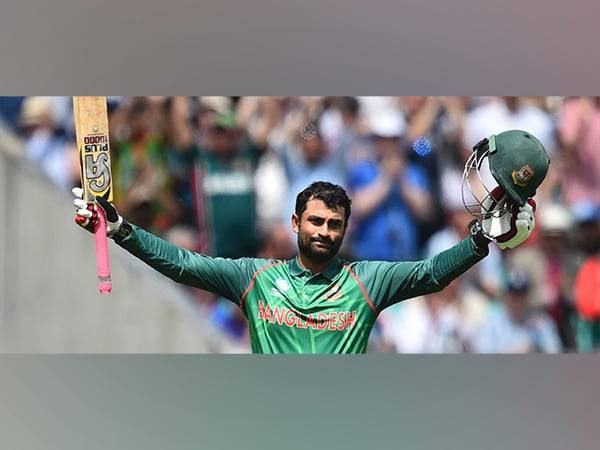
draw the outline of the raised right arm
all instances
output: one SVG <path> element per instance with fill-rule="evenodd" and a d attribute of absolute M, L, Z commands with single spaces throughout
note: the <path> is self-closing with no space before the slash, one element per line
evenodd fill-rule
<path fill-rule="evenodd" d="M 102 198 L 96 198 L 97 205 L 88 205 L 81 199 L 81 189 L 75 188 L 73 192 L 75 196 L 74 204 L 76 211 L 75 222 L 92 233 L 95 229 L 98 219 L 97 206 L 105 210 L 107 222 L 107 235 L 113 238 L 117 244 L 162 274 L 179 283 L 208 291 L 229 299 L 238 304 L 254 273 L 262 266 L 270 262 L 266 260 L 250 258 L 231 259 L 210 257 L 181 248 L 150 233 L 135 225 L 127 223 L 118 213 L 113 205 Z"/>
<path fill-rule="evenodd" d="M 211 257 L 190 251 L 176 246 L 134 225 L 125 225 L 131 227 L 130 233 L 124 237 L 115 236 L 115 242 L 120 246 L 162 274 L 177 282 L 214 293 L 239 303 L 244 290 L 250 282 L 255 265 L 260 265 L 260 260 L 250 258 L 232 259 Z"/>

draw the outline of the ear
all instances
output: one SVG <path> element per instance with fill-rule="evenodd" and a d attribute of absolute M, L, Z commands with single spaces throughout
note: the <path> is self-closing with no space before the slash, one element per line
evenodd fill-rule
<path fill-rule="evenodd" d="M 292 229 L 294 232 L 294 233 L 298 234 L 299 230 L 299 220 L 298 216 L 294 213 L 292 216 L 291 221 Z"/>

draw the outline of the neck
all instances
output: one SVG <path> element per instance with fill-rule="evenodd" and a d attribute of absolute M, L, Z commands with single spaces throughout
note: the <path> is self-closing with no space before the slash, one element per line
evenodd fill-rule
<path fill-rule="evenodd" d="M 300 254 L 297 256 L 300 266 L 309 270 L 313 274 L 321 273 L 333 260 L 333 259 L 322 262 L 320 261 L 315 261 L 308 258 L 304 255 Z"/>

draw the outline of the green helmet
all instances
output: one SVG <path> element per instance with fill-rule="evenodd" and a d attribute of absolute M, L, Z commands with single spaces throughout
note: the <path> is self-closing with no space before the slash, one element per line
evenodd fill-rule
<path fill-rule="evenodd" d="M 490 213 L 483 205 L 485 198 L 491 197 L 498 201 L 502 195 L 506 201 L 504 209 L 495 208 L 495 214 L 502 214 L 514 205 L 524 206 L 528 199 L 533 197 L 546 176 L 549 168 L 550 160 L 544 147 L 540 141 L 530 133 L 520 130 L 509 130 L 482 140 L 475 145 L 472 154 L 466 163 L 463 175 L 463 202 L 467 210 L 476 217 L 484 217 Z"/>
<path fill-rule="evenodd" d="M 530 133 L 520 130 L 510 130 L 491 136 L 488 140 L 490 170 L 494 178 L 510 197 L 515 202 L 520 206 L 524 205 L 528 199 L 533 197 L 546 176 L 551 161 L 542 143 Z"/>

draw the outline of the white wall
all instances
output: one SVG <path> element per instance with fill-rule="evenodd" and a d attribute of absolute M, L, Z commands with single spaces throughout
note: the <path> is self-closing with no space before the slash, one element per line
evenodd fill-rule
<path fill-rule="evenodd" d="M 239 350 L 222 333 L 213 326 L 180 286 L 156 273 L 110 241 L 113 294 L 103 297 L 97 292 L 93 238 L 75 225 L 70 196 L 56 188 L 24 160 L 6 152 L 6 140 L 0 139 L 0 352 L 82 352 L 89 353 L 162 352 L 230 352 Z"/>

